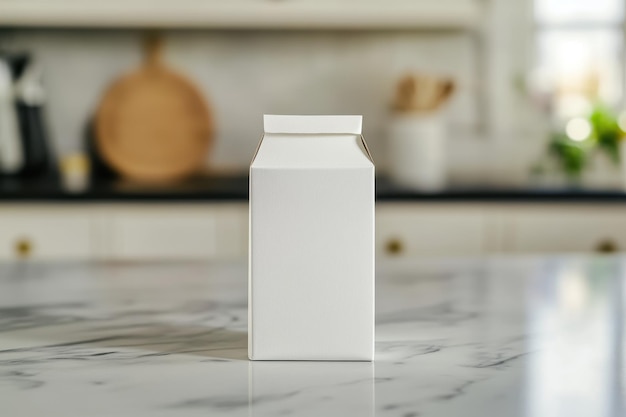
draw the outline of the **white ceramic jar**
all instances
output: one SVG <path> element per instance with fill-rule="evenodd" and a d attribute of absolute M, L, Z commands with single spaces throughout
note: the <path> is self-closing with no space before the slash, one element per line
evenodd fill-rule
<path fill-rule="evenodd" d="M 446 185 L 446 133 L 444 117 L 442 112 L 435 112 L 431 113 L 412 113 L 392 115 L 389 125 L 388 137 L 389 173 L 392 180 L 399 185 L 417 190 L 428 191 L 437 191 L 443 189 Z"/>

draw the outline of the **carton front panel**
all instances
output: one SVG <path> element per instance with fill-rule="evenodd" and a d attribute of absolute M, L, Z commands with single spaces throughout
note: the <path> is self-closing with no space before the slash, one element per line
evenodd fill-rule
<path fill-rule="evenodd" d="M 253 359 L 316 359 L 339 360 L 343 359 L 366 360 L 371 359 L 373 347 L 374 279 L 374 202 L 373 169 L 321 170 L 283 170 L 263 169 L 252 170 L 251 183 L 251 351 Z"/>

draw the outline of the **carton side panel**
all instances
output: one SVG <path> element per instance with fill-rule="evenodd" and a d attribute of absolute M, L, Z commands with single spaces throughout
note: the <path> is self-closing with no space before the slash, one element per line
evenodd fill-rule
<path fill-rule="evenodd" d="M 373 352 L 374 316 L 374 199 L 373 168 L 341 170 L 303 170 L 251 169 L 250 240 L 250 353 L 252 359 L 313 360 L 371 360 Z"/>

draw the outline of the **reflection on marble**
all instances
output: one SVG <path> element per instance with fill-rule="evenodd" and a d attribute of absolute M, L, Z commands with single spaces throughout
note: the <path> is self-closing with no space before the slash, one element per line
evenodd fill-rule
<path fill-rule="evenodd" d="M 153 264 L 99 265 L 71 264 L 15 264 L 0 266 L 0 416 L 214 416 L 467 416 L 616 417 L 624 415 L 625 382 L 624 313 L 626 258 L 569 258 L 494 258 L 481 260 L 401 261 L 380 265 L 377 277 L 377 339 L 375 363 L 311 362 L 248 362 L 246 358 L 246 266 L 242 264 Z"/>

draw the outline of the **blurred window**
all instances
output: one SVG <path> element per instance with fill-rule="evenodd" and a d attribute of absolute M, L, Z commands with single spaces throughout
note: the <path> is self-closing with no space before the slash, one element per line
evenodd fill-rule
<path fill-rule="evenodd" d="M 593 102 L 600 101 L 612 106 L 616 106 L 623 102 L 624 94 L 624 12 L 626 0 L 534 0 L 535 21 L 537 26 L 537 71 L 535 79 L 536 85 L 541 92 L 549 95 L 553 114 L 559 120 L 565 119 L 585 113 Z"/>
<path fill-rule="evenodd" d="M 576 25 L 594 23 L 602 25 L 609 23 L 620 24 L 622 21 L 624 10 L 623 0 L 535 0 L 535 14 L 537 21 L 543 24 L 567 24 Z"/>

